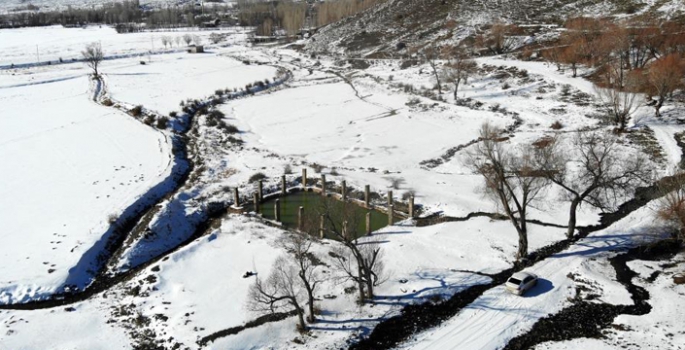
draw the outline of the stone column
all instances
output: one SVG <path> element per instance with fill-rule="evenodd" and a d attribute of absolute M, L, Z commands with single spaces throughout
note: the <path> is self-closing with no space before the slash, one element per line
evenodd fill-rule
<path fill-rule="evenodd" d="M 342 186 L 342 200 L 345 201 L 347 200 L 347 189 L 346 182 L 344 179 L 341 184 Z"/>
<path fill-rule="evenodd" d="M 284 197 L 285 196 L 287 192 L 286 183 L 286 177 L 287 176 L 283 175 L 281 177 L 281 193 Z"/>
<path fill-rule="evenodd" d="M 392 204 L 388 206 L 388 226 L 393 225 L 393 220 L 394 208 L 394 204 L 393 206 Z"/>
<path fill-rule="evenodd" d="M 304 168 L 302 170 L 302 183 L 303 189 L 306 189 L 307 185 L 307 170 L 308 169 Z"/>
<path fill-rule="evenodd" d="M 260 206 L 259 195 L 256 193 L 253 194 L 254 212 L 257 214 L 259 214 L 260 210 Z"/>
<path fill-rule="evenodd" d="M 409 199 L 409 216 L 410 218 L 414 218 L 415 215 L 414 210 L 415 210 L 414 205 L 414 197 L 412 194 Z"/>
<path fill-rule="evenodd" d="M 371 234 L 372 230 L 371 229 L 371 212 L 368 212 L 366 215 L 366 233 L 367 235 Z"/>
<path fill-rule="evenodd" d="M 234 207 L 239 208 L 240 206 L 240 199 L 239 194 L 239 190 L 236 186 L 236 188 L 234 188 Z"/>
<path fill-rule="evenodd" d="M 276 199 L 274 206 L 274 215 L 275 221 L 280 222 L 281 220 L 281 214 L 280 199 Z"/>
<path fill-rule="evenodd" d="M 321 176 L 322 188 L 322 196 L 325 196 L 326 194 L 326 176 L 322 174 Z"/>
<path fill-rule="evenodd" d="M 258 183 L 258 194 L 260 202 L 262 199 L 263 201 L 263 180 L 259 180 Z"/>
<path fill-rule="evenodd" d="M 321 239 L 325 238 L 324 226 L 325 222 L 324 215 L 320 215 L 320 220 L 319 235 Z"/>
<path fill-rule="evenodd" d="M 369 185 L 365 185 L 365 206 L 368 208 L 370 208 L 370 187 Z"/>
<path fill-rule="evenodd" d="M 303 230 L 304 218 L 304 207 L 302 206 L 300 206 L 298 210 L 298 230 L 302 231 Z"/>
<path fill-rule="evenodd" d="M 393 191 L 388 191 L 387 194 L 388 206 L 392 206 L 393 204 Z"/>

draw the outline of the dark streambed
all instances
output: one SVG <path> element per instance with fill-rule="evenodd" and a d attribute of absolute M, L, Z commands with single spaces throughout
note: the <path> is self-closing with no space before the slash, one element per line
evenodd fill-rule
<path fill-rule="evenodd" d="M 572 239 L 566 239 L 540 249 L 529 254 L 525 261 L 511 268 L 492 276 L 493 282 L 489 284 L 474 286 L 454 295 L 450 299 L 436 304 L 431 302 L 407 306 L 401 311 L 400 315 L 389 318 L 379 323 L 368 336 L 350 345 L 349 349 L 358 350 L 375 350 L 390 349 L 407 340 L 415 333 L 437 326 L 445 320 L 458 314 L 460 310 L 475 300 L 486 291 L 505 282 L 507 277 L 512 273 L 534 264 L 554 254 L 565 250 L 579 239 L 587 236 L 591 233 L 608 227 L 653 200 L 663 196 L 677 187 L 682 179 L 678 177 L 666 176 L 650 186 L 637 189 L 633 198 L 624 203 L 614 212 L 603 215 L 600 220 L 600 224 L 596 225 L 578 228 L 579 234 Z"/>
<path fill-rule="evenodd" d="M 562 310 L 556 314 L 543 318 L 533 325 L 531 330 L 512 339 L 504 349 L 509 350 L 521 350 L 530 349 L 539 344 L 550 341 L 562 341 L 580 338 L 602 338 L 603 330 L 611 326 L 616 316 L 623 314 L 634 315 L 644 315 L 650 312 L 652 308 L 648 301 L 650 296 L 647 290 L 632 283 L 632 279 L 637 274 L 628 268 L 627 262 L 634 260 L 658 260 L 672 258 L 680 249 L 680 243 L 672 241 L 653 246 L 638 247 L 609 259 L 612 266 L 616 271 L 617 280 L 626 287 L 633 301 L 633 305 L 617 305 L 580 301 Z"/>

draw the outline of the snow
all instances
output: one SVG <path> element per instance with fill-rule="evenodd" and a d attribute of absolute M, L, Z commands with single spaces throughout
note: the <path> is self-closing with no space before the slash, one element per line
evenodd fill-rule
<path fill-rule="evenodd" d="M 539 62 L 523 62 L 502 58 L 478 58 L 480 65 L 525 68 L 529 77 L 496 78 L 490 71 L 470 78 L 458 95 L 483 103 L 480 107 L 455 105 L 449 93 L 442 103 L 404 91 L 400 83 L 429 89 L 435 83 L 425 65 L 400 70 L 395 60 L 376 61 L 364 72 L 321 58 L 316 61 L 290 49 L 243 47 L 244 35 L 235 30 L 227 43 L 209 48 L 208 54 L 189 55 L 176 49 L 161 53 L 158 33 L 115 35 L 110 28 L 68 29 L 53 27 L 0 32 L 1 64 L 32 62 L 36 42 L 47 59 L 76 58 L 85 43 L 101 40 L 112 57 L 103 64 L 107 97 L 125 106 L 141 104 L 150 112 L 164 114 L 180 110 L 179 101 L 189 98 L 205 101 L 218 89 L 241 87 L 257 80 L 271 79 L 286 69 L 292 72 L 285 83 L 260 93 L 231 100 L 218 107 L 241 132 L 231 135 L 207 124 L 207 116 L 198 116 L 188 136 L 195 169 L 185 187 L 159 202 L 142 229 L 152 237 L 129 237 L 119 256 L 108 262 L 108 272 L 122 273 L 147 262 L 152 263 L 106 291 L 74 306 L 73 313 L 60 307 L 41 311 L 0 311 L 0 321 L 15 332 L 0 335 L 0 348 L 130 348 L 135 341 L 130 329 L 151 330 L 171 349 L 175 342 L 196 350 L 200 338 L 227 328 L 241 326 L 259 316 L 245 307 L 252 278 L 241 277 L 250 270 L 266 278 L 274 260 L 285 252 L 277 242 L 289 233 L 244 216 L 226 215 L 200 238 L 180 247 L 208 216 L 210 204 L 232 204 L 231 188 L 249 198 L 256 188 L 247 180 L 256 173 L 264 173 L 267 192 L 277 191 L 285 165 L 294 168 L 287 180 L 293 186 L 301 168 L 307 168 L 312 179 L 326 173 L 328 181 L 345 181 L 357 190 L 368 184 L 377 193 L 393 190 L 397 198 L 412 190 L 426 214 L 438 213 L 459 218 L 478 211 L 495 212 L 499 209 L 482 193 L 483 181 L 464 165 L 465 148 L 450 156 L 447 151 L 475 140 L 483 121 L 510 128 L 519 117 L 521 124 L 509 132 L 506 148 L 524 147 L 546 135 L 562 135 L 588 126 L 602 130 L 590 115 L 598 108 L 590 102 L 585 105 L 564 99 L 558 85 L 571 85 L 571 94 L 595 94 L 591 83 Z M 167 179 L 173 165 L 169 132 L 158 132 L 116 109 L 93 103 L 94 87 L 81 63 L 0 70 L 0 102 L 8 113 L 0 115 L 0 155 L 3 159 L 0 207 L 3 245 L 0 249 L 0 303 L 44 298 L 74 280 L 85 286 L 94 254 L 101 250 L 110 214 L 119 214 Z M 330 278 L 316 292 L 321 313 L 309 336 L 295 333 L 295 317 L 248 329 L 208 344 L 208 349 L 283 348 L 340 348 L 372 331 L 376 324 L 399 313 L 405 305 L 447 297 L 472 286 L 491 282 L 489 275 L 512 267 L 518 238 L 510 222 L 476 217 L 422 228 L 403 221 L 361 240 L 382 245 L 390 278 L 376 290 L 376 302 L 359 306 L 354 293 L 346 294 L 330 253 L 339 244 L 330 240 L 315 243 L 314 251 Z M 422 332 L 400 349 L 495 349 L 531 328 L 538 319 L 567 307 L 578 283 L 590 283 L 600 302 L 622 305 L 632 303 L 626 288 L 619 283 L 607 259 L 620 250 L 651 240 L 662 228 L 653 220 L 653 204 L 527 269 L 543 278 L 537 288 L 523 297 L 513 296 L 497 285 L 440 327 Z M 684 292 L 669 285 L 667 275 L 646 286 L 652 295 L 653 316 L 619 317 L 616 322 L 630 326 L 635 343 L 650 347 L 676 328 L 682 304 L 669 309 L 667 302 Z M 650 126 L 673 167 L 682 154 L 672 135 L 682 130 L 677 124 L 648 119 L 649 109 L 642 108 L 635 124 Z M 558 189 L 550 189 L 530 211 L 531 218 L 563 226 L 567 218 L 567 205 Z M 565 228 L 529 224 L 530 251 L 564 240 Z M 614 347 L 603 340 L 578 340 L 542 345 L 567 349 Z M 579 225 L 596 224 L 598 211 L 585 206 L 579 214 Z M 633 266 L 645 278 L 655 266 L 637 261 Z M 151 36 L 157 52 L 151 57 L 128 57 L 149 50 Z M 653 319 L 664 329 L 645 336 Z M 549 126 L 560 119 L 565 127 L 557 132 Z M 633 154 L 637 146 L 625 143 L 626 154 Z M 132 309 L 126 316 L 112 311 L 124 307 Z M 675 334 L 672 344 L 682 344 L 682 334 Z M 39 331 L 46 335 L 36 343 L 32 337 Z M 440 159 L 440 165 L 426 166 L 429 159 Z M 228 137 L 240 138 L 245 144 L 232 143 Z M 150 321 L 139 326 L 136 316 Z M 262 63 L 246 65 L 243 60 Z"/>
<path fill-rule="evenodd" d="M 538 319 L 557 312 L 569 304 L 568 299 L 574 296 L 574 282 L 566 276 L 573 272 L 587 270 L 586 264 L 588 260 L 611 257 L 614 250 L 623 249 L 638 245 L 653 238 L 652 209 L 642 208 L 632 213 L 609 228 L 595 233 L 579 241 L 563 252 L 555 254 L 525 270 L 537 274 L 540 278 L 537 286 L 522 297 L 509 294 L 503 285 L 489 290 L 454 317 L 437 328 L 415 336 L 413 340 L 400 347 L 400 349 L 498 349 L 505 345 L 508 340 L 530 329 Z M 617 283 L 603 283 L 603 290 L 609 290 L 604 301 L 625 304 L 632 303 L 624 287 Z M 594 274 L 598 282 L 607 281 L 607 277 Z"/>
<path fill-rule="evenodd" d="M 87 277 L 83 275 L 91 261 L 81 259 L 100 240 L 108 229 L 110 216 L 118 216 L 137 199 L 168 176 L 171 169 L 170 143 L 166 136 L 147 127 L 113 109 L 108 109 L 93 103 L 88 78 L 84 75 L 65 80 L 51 81 L 51 73 L 31 77 L 36 85 L 0 88 L 0 100 L 5 112 L 0 117 L 0 158 L 4 159 L 0 168 L 4 175 L 0 185 L 0 219 L 3 223 L 0 272 L 0 299 L 3 303 L 24 301 L 28 298 L 44 297 L 56 291 L 64 283 L 82 285 Z"/>
<path fill-rule="evenodd" d="M 350 332 L 367 329 L 381 319 L 397 313 L 402 306 L 409 303 L 424 301 L 433 295 L 448 296 L 471 285 L 490 282 L 489 278 L 468 271 L 483 273 L 496 272 L 509 266 L 516 249 L 516 233 L 506 221 L 491 222 L 486 218 L 477 218 L 464 222 L 454 222 L 421 228 L 401 224 L 384 229 L 363 240 L 373 242 L 381 242 L 388 265 L 390 279 L 378 288 L 379 301 L 374 307 L 366 306 L 356 311 L 354 295 L 343 294 L 334 276 L 338 273 L 330 268 L 334 263 L 328 253 L 338 245 L 334 241 L 324 241 L 314 245 L 314 254 L 328 265 L 321 268 L 330 276 L 317 292 L 318 306 L 325 311 L 321 317 L 320 331 L 322 339 L 307 339 L 309 346 L 337 343 L 342 344 L 348 334 L 338 332 L 332 337 L 325 335 L 329 330 L 350 328 Z M 149 296 L 132 300 L 142 313 L 151 317 L 161 312 L 169 319 L 152 327 L 157 331 L 168 331 L 179 341 L 192 348 L 197 337 L 203 337 L 223 329 L 239 326 L 259 316 L 245 308 L 249 287 L 254 280 L 241 277 L 247 271 L 255 271 L 265 279 L 276 257 L 285 251 L 276 243 L 286 235 L 284 231 L 266 226 L 251 219 L 233 215 L 223 221 L 221 227 L 171 255 L 165 260 L 148 268 L 137 276 Z M 238 349 L 251 346 L 271 347 L 292 340 L 293 318 L 242 332 L 237 335 L 216 341 L 209 348 L 226 349 Z M 532 226 L 530 234 L 531 250 L 553 243 L 564 236 L 563 230 Z M 152 274 L 157 282 L 150 284 L 143 283 Z M 337 295 L 335 300 L 324 299 L 322 295 Z M 479 251 L 478 257 L 469 253 Z M 484 231 L 484 225 L 493 228 Z M 135 279 L 130 285 L 138 285 Z"/>
<path fill-rule="evenodd" d="M 107 26 L 94 26 L 67 28 L 60 26 L 53 26 L 10 29 L 0 29 L 0 67 L 4 66 L 25 64 L 51 61 L 55 64 L 61 59 L 66 62 L 75 59 L 82 59 L 81 53 L 88 44 L 95 42 L 100 43 L 105 57 L 134 55 L 147 56 L 149 52 L 160 53 L 168 51 L 185 51 L 185 42 L 181 42 L 179 47 L 174 40 L 187 34 L 199 36 L 205 45 L 209 44 L 208 36 L 214 32 L 231 34 L 227 42 L 221 44 L 232 43 L 245 37 L 244 30 L 231 28 L 199 31 L 195 29 L 181 28 L 177 31 L 159 32 L 145 32 L 122 34 L 118 34 L 114 28 Z M 164 36 L 169 36 L 174 42 L 172 47 L 165 48 L 160 39 Z"/>
<path fill-rule="evenodd" d="M 17 312 L 9 311 L 0 311 L 0 324 L 3 330 L 0 334 L 0 350 L 71 349 L 84 349 L 101 350 L 130 349 L 130 340 L 124 329 L 115 324 L 109 323 L 108 311 L 109 307 L 100 299 L 70 306 L 75 309 L 72 311 L 61 308 L 42 310 Z"/>
<path fill-rule="evenodd" d="M 538 345 L 535 350 L 563 350 L 591 348 L 596 349 L 614 349 L 618 348 L 631 349 L 669 349 L 680 350 L 685 349 L 685 332 L 682 328 L 682 315 L 685 310 L 683 299 L 685 295 L 685 285 L 675 285 L 672 279 L 673 273 L 682 272 L 685 268 L 685 256 L 681 253 L 671 260 L 676 263 L 670 267 L 663 267 L 664 261 L 632 261 L 627 263 L 631 270 L 638 272 L 638 277 L 633 278 L 633 283 L 646 289 L 650 295 L 649 303 L 653 308 L 648 314 L 640 316 L 620 315 L 614 320 L 614 325 L 620 326 L 607 333 L 605 339 L 589 339 L 583 338 L 567 341 L 554 343 L 550 342 Z M 655 272 L 659 274 L 653 282 L 646 280 Z"/>
<path fill-rule="evenodd" d="M 214 54 L 193 54 L 181 53 L 155 57 L 152 62 L 145 65 L 138 64 L 138 60 L 127 60 L 106 65 L 101 69 L 105 73 L 109 91 L 113 99 L 135 105 L 141 105 L 148 109 L 164 114 L 181 109 L 179 103 L 189 98 L 193 99 L 214 94 L 217 89 L 228 89 L 241 88 L 248 84 L 273 78 L 276 74 L 276 68 L 263 65 L 246 65 L 239 61 L 232 58 Z"/>

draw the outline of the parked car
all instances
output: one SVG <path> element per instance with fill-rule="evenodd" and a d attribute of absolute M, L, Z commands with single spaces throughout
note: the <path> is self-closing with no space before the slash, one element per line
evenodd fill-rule
<path fill-rule="evenodd" d="M 506 288 L 511 292 L 517 295 L 523 295 L 526 291 L 530 289 L 536 285 L 538 280 L 538 276 L 534 274 L 526 272 L 517 272 L 510 277 L 505 284 Z"/>

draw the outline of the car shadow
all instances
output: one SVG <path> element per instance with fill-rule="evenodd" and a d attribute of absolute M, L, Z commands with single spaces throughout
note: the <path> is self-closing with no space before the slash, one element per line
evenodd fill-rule
<path fill-rule="evenodd" d="M 546 279 L 538 278 L 537 284 L 532 288 L 523 294 L 522 296 L 526 298 L 532 298 L 546 293 L 555 288 L 552 282 Z"/>

